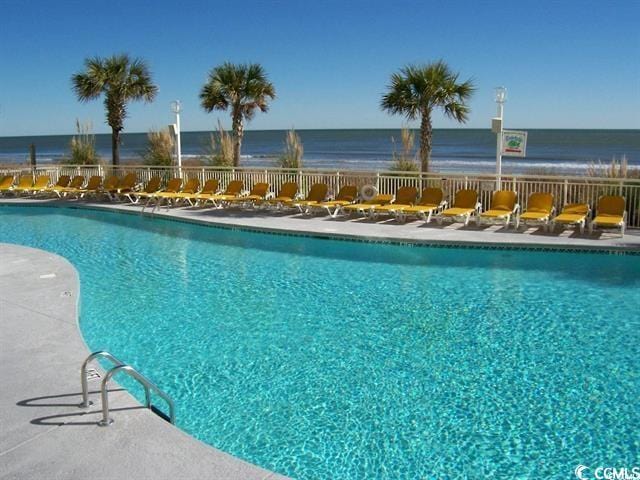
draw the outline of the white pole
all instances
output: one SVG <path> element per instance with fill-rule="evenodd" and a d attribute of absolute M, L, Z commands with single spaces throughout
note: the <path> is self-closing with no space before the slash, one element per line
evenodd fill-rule
<path fill-rule="evenodd" d="M 501 121 L 500 126 L 500 130 L 497 134 L 496 153 L 496 190 L 501 190 L 501 179 L 502 167 L 501 163 L 502 157 L 502 149 L 503 127 L 503 103 L 499 101 L 497 109 L 497 116 Z"/>
<path fill-rule="evenodd" d="M 496 146 L 496 191 L 501 189 L 502 159 L 502 145 L 504 125 L 504 120 L 503 116 L 504 112 L 504 103 L 506 99 L 506 87 L 497 87 L 495 98 L 497 105 L 497 117 L 499 120 L 500 128 L 496 133 L 497 137 Z"/>
<path fill-rule="evenodd" d="M 182 179 L 182 169 L 181 146 L 181 139 L 180 116 L 181 106 L 180 101 L 176 100 L 177 101 L 172 102 L 172 109 L 176 116 L 176 156 L 179 175 Z"/>

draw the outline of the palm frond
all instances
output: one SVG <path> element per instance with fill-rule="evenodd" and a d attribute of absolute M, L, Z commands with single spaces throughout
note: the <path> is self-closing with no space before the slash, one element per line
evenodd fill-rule
<path fill-rule="evenodd" d="M 105 106 L 107 110 L 107 119 L 110 126 L 116 125 L 121 126 L 126 115 L 126 103 L 132 100 L 142 100 L 146 102 L 152 102 L 159 88 L 153 84 L 149 68 L 142 59 L 132 59 L 126 54 L 118 54 L 106 58 L 94 57 L 86 59 L 84 63 L 85 68 L 83 72 L 76 73 L 72 77 L 72 87 L 79 100 L 85 102 L 97 98 L 101 95 L 105 95 Z"/>

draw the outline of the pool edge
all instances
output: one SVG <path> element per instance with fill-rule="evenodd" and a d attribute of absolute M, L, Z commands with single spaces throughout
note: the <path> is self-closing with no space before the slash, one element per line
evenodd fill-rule
<path fill-rule="evenodd" d="M 4 201 L 0 199 L 0 206 L 40 207 L 102 211 L 108 211 L 151 218 L 155 217 L 178 222 L 194 224 L 234 231 L 244 231 L 276 235 L 315 238 L 328 240 L 375 243 L 415 247 L 448 248 L 459 248 L 485 250 L 503 250 L 548 251 L 571 253 L 589 253 L 619 255 L 640 255 L 640 244 L 605 245 L 589 244 L 572 244 L 568 242 L 555 244 L 551 243 L 493 241 L 401 238 L 389 236 L 381 236 L 361 235 L 337 232 L 323 232 L 271 226 L 267 227 L 237 223 L 222 222 L 211 219 L 200 219 L 181 215 L 179 210 L 175 209 L 166 211 L 150 212 L 143 212 L 139 210 L 127 210 L 128 205 L 120 204 L 86 203 L 73 203 L 58 200 L 38 201 L 19 199 L 23 201 Z M 500 235 L 490 232 L 469 232 L 478 234 L 495 235 Z"/>

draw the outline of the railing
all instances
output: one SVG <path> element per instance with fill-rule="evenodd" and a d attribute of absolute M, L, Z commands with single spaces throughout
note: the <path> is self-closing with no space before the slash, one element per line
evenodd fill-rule
<path fill-rule="evenodd" d="M 97 358 L 104 358 L 112 362 L 116 366 L 124 365 L 124 363 L 106 351 L 97 351 L 88 356 L 83 363 L 81 367 L 81 374 L 82 402 L 79 406 L 82 408 L 89 408 L 92 404 L 88 397 L 88 389 L 87 368 L 90 363 Z"/>
<path fill-rule="evenodd" d="M 109 426 L 114 422 L 109 416 L 108 383 L 111 378 L 116 374 L 120 372 L 126 373 L 130 376 L 135 379 L 143 385 L 145 392 L 145 408 L 152 409 L 150 394 L 150 390 L 154 390 L 158 396 L 164 399 L 169 406 L 170 413 L 169 417 L 170 423 L 175 424 L 175 406 L 171 398 L 152 382 L 129 365 L 118 365 L 109 370 L 102 381 L 101 388 L 101 397 L 103 418 L 98 424 L 101 426 Z"/>
<path fill-rule="evenodd" d="M 556 208 L 559 212 L 566 203 L 588 203 L 594 208 L 600 196 L 606 194 L 621 195 L 626 198 L 629 227 L 640 228 L 640 179 L 613 178 L 582 176 L 516 175 L 502 175 L 499 180 L 495 174 L 428 173 L 377 171 L 348 171 L 243 167 L 182 167 L 182 175 L 185 179 L 198 178 L 202 184 L 211 178 L 217 178 L 223 188 L 233 179 L 243 180 L 246 189 L 258 182 L 268 182 L 274 192 L 279 190 L 283 183 L 293 181 L 299 184 L 301 194 L 305 195 L 313 183 L 322 182 L 328 184 L 330 194 L 336 194 L 341 186 L 351 184 L 359 186 L 373 184 L 381 193 L 392 194 L 401 186 L 410 185 L 420 189 L 430 186 L 442 187 L 451 202 L 457 190 L 464 188 L 477 189 L 484 209 L 490 205 L 491 194 L 497 187 L 517 191 L 520 205 L 526 210 L 528 196 L 534 192 L 548 192 L 554 195 Z M 139 181 L 145 184 L 152 176 L 161 176 L 165 181 L 179 174 L 177 167 L 162 167 L 122 165 L 116 167 L 105 165 L 87 166 L 52 165 L 36 167 L 35 171 L 29 167 L 22 169 L 0 170 L 0 174 L 20 175 L 24 174 L 49 175 L 54 182 L 62 175 L 106 176 L 136 173 Z"/>
<path fill-rule="evenodd" d="M 87 408 L 93 403 L 88 400 L 88 391 L 87 368 L 90 363 L 97 358 L 104 358 L 110 361 L 114 366 L 106 374 L 101 383 L 101 396 L 103 419 L 97 423 L 101 426 L 110 426 L 113 422 L 109 415 L 108 383 L 113 376 L 120 372 L 124 372 L 142 384 L 145 391 L 145 407 L 153 410 L 151 400 L 150 391 L 152 390 L 168 404 L 170 413 L 168 420 L 173 424 L 175 423 L 175 406 L 173 400 L 156 385 L 129 365 L 125 364 L 107 351 L 99 351 L 93 353 L 86 358 L 81 367 L 81 375 L 82 401 L 79 408 Z"/>

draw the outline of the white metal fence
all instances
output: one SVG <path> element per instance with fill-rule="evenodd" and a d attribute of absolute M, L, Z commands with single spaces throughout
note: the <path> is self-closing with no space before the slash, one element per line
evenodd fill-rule
<path fill-rule="evenodd" d="M 560 210 L 564 204 L 580 202 L 589 203 L 594 210 L 601 195 L 622 195 L 626 199 L 629 227 L 640 228 L 640 179 L 636 179 L 557 176 L 503 175 L 498 183 L 496 174 L 421 173 L 380 171 L 337 171 L 333 170 L 293 169 L 239 167 L 235 168 L 221 167 L 183 167 L 180 173 L 176 167 L 159 167 L 124 165 L 116 167 L 103 165 L 87 166 L 52 165 L 36 167 L 35 171 L 29 167 L 14 169 L 0 169 L 0 175 L 49 175 L 54 183 L 62 175 L 82 175 L 87 178 L 93 175 L 109 176 L 114 175 L 122 176 L 128 173 L 135 172 L 140 182 L 145 183 L 154 176 L 160 176 L 165 181 L 180 174 L 184 178 L 199 178 L 202 184 L 210 178 L 218 178 L 223 189 L 230 180 L 242 180 L 246 189 L 258 182 L 268 182 L 276 193 L 283 183 L 293 181 L 299 184 L 301 193 L 305 195 L 312 184 L 320 182 L 329 184 L 329 193 L 336 194 L 342 185 L 374 185 L 380 193 L 393 194 L 400 186 L 411 185 L 419 189 L 431 186 L 442 187 L 448 200 L 453 201 L 456 191 L 465 188 L 477 189 L 484 209 L 490 207 L 491 193 L 498 188 L 517 191 L 521 207 L 525 210 L 529 194 L 536 192 L 548 192 L 554 194 L 556 210 Z"/>

